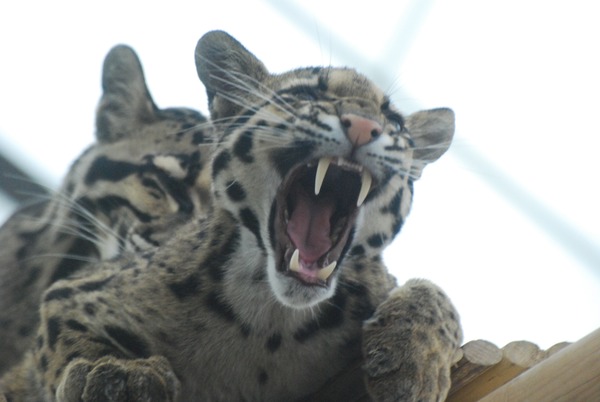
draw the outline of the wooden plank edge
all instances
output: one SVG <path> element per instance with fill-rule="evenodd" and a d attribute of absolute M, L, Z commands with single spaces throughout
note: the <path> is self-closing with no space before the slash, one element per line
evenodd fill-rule
<path fill-rule="evenodd" d="M 585 401 L 600 401 L 600 328 L 587 336 L 555 353 L 548 358 L 504 385 L 496 389 L 482 399 L 481 402 L 504 402 L 545 401 L 562 402 Z"/>

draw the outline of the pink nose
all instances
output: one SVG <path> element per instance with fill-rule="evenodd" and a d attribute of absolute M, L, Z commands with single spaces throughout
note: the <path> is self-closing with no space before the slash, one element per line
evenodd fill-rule
<path fill-rule="evenodd" d="M 346 134 L 350 141 L 357 147 L 359 147 L 368 143 L 379 136 L 383 130 L 381 125 L 376 121 L 351 113 L 342 114 L 340 120 L 346 130 Z"/>

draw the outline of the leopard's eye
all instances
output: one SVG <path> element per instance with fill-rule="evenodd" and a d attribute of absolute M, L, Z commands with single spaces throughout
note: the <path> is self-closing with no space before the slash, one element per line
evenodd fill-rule
<path fill-rule="evenodd" d="M 316 101 L 317 99 L 316 95 L 313 93 L 305 92 L 300 93 L 296 94 L 295 98 L 298 100 L 303 101 Z"/>
<path fill-rule="evenodd" d="M 318 96 L 317 89 L 309 86 L 298 86 L 287 89 L 283 93 L 283 94 L 291 96 L 298 101 L 308 101 L 310 102 L 315 101 L 319 98 Z"/>
<path fill-rule="evenodd" d="M 405 128 L 404 124 L 404 120 L 402 116 L 398 114 L 391 114 L 387 116 L 388 122 L 393 126 L 396 131 L 400 132 L 404 130 Z"/>

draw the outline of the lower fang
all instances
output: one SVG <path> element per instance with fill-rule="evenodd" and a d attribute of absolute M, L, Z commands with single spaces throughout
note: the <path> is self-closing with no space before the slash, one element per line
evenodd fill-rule
<path fill-rule="evenodd" d="M 299 256 L 299 251 L 297 248 L 292 255 L 291 260 L 290 258 L 289 268 L 291 271 L 298 272 L 300 271 Z"/>
<path fill-rule="evenodd" d="M 318 271 L 317 276 L 320 280 L 326 281 L 331 275 L 336 267 L 337 263 L 336 260 L 329 265 L 328 266 L 323 268 Z"/>

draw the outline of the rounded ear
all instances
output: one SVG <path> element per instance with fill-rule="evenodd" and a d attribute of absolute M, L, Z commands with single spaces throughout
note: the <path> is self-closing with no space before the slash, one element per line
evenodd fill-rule
<path fill-rule="evenodd" d="M 414 143 L 413 156 L 413 163 L 411 171 L 415 178 L 420 177 L 423 169 L 426 165 L 436 160 L 444 154 L 448 149 L 451 143 L 455 129 L 455 120 L 454 113 L 451 109 L 445 108 L 420 111 L 412 114 L 407 117 L 405 123 L 407 129 Z"/>
<path fill-rule="evenodd" d="M 259 89 L 259 85 L 269 74 L 263 63 L 259 60 L 238 41 L 224 31 L 212 31 L 205 34 L 198 42 L 195 53 L 195 57 L 198 75 L 206 88 L 210 111 L 214 120 L 219 118 L 232 116 L 238 113 L 244 105 L 242 100 L 253 96 Z"/>
<path fill-rule="evenodd" d="M 112 48 L 105 58 L 103 66 L 102 85 L 103 93 L 97 110 L 96 125 L 96 137 L 101 142 L 113 142 L 125 137 L 133 135 L 141 123 L 148 123 L 157 119 L 156 113 L 157 109 L 148 90 L 140 61 L 133 49 L 125 45 L 119 45 Z"/>

